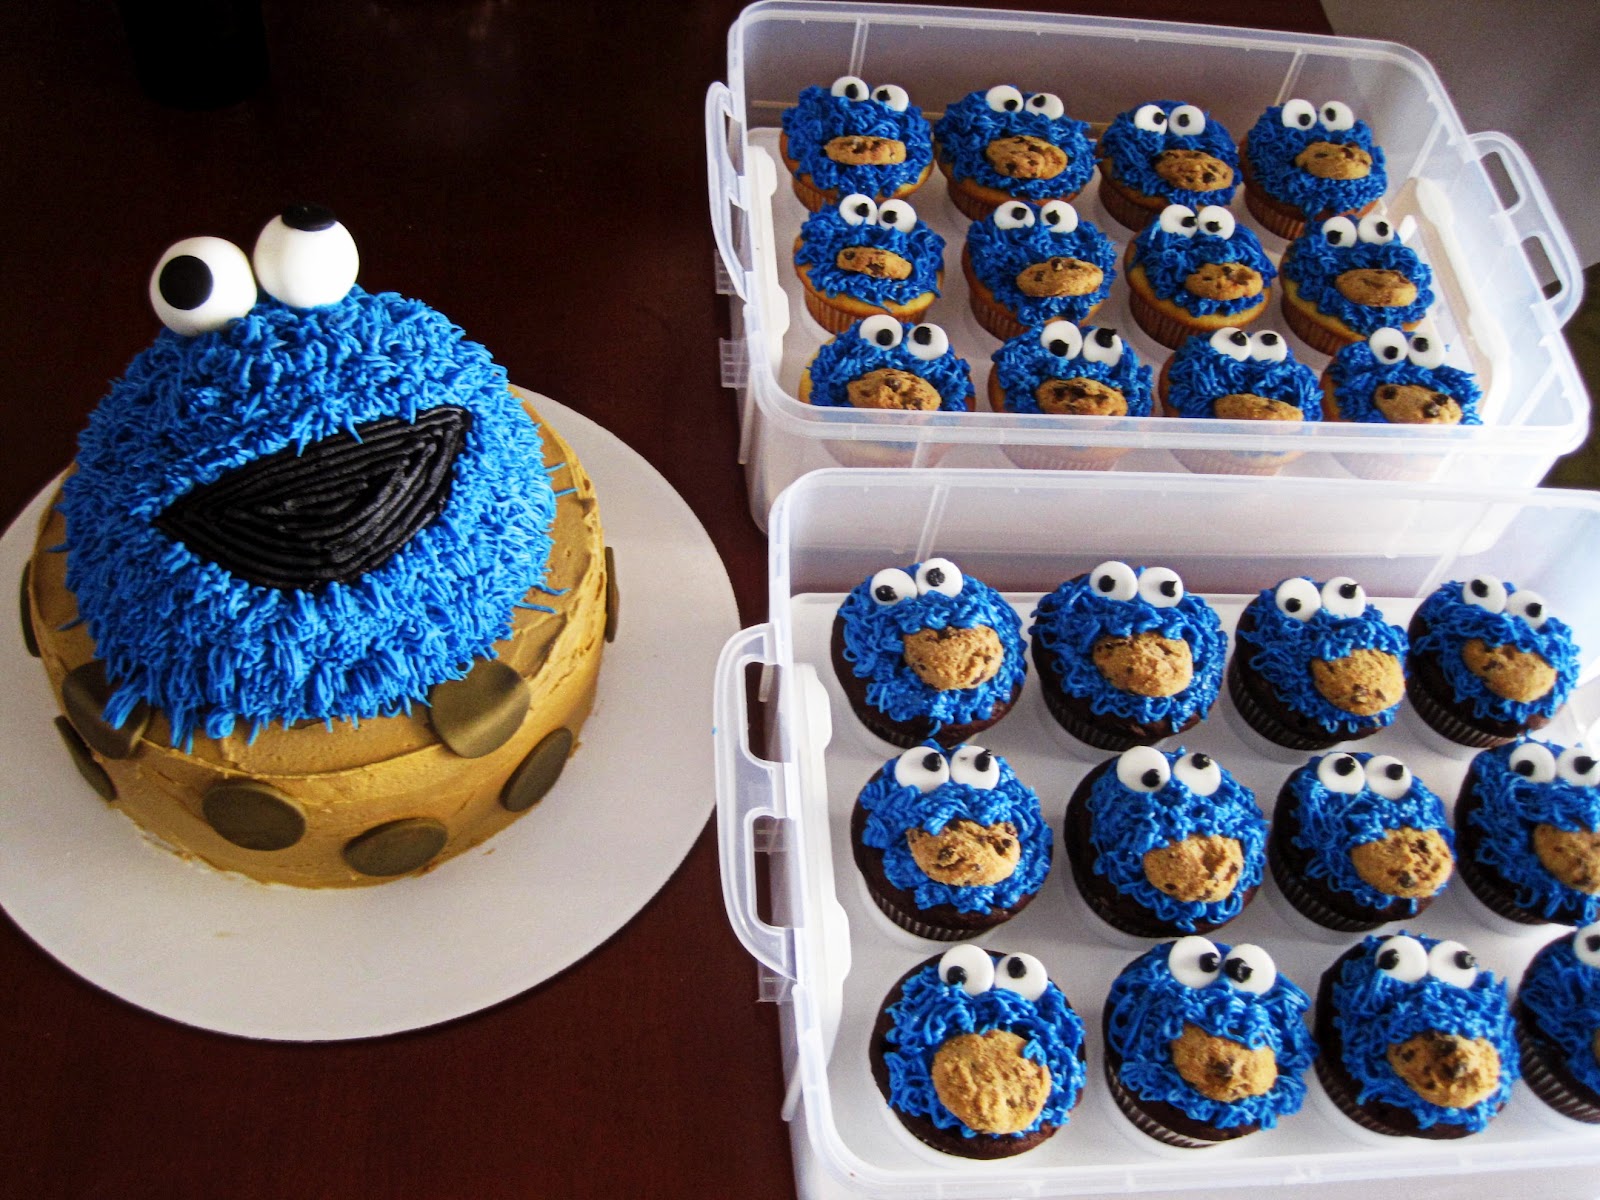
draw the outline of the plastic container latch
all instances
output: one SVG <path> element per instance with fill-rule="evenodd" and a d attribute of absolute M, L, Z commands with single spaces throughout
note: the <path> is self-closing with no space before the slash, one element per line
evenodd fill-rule
<path fill-rule="evenodd" d="M 742 390 L 748 383 L 749 363 L 744 340 L 719 339 L 719 354 L 721 369 L 721 383 L 724 388 Z"/>

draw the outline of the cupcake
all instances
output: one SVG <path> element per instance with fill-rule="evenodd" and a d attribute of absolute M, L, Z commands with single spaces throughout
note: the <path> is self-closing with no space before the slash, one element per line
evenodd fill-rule
<path fill-rule="evenodd" d="M 1369 211 L 1388 188 L 1384 155 L 1367 123 L 1357 119 L 1348 104 L 1330 100 L 1317 109 L 1304 99 L 1293 99 L 1281 105 L 1270 106 L 1247 134 L 1241 156 L 1247 209 L 1266 229 L 1289 240 L 1301 236 L 1308 221 L 1319 222 L 1336 215 L 1359 217 Z"/>
<path fill-rule="evenodd" d="M 1317 1052 L 1306 1019 L 1311 999 L 1286 976 L 1279 974 L 1269 954 L 1258 946 L 1216 944 L 1192 934 L 1152 948 L 1128 965 L 1114 980 L 1104 1007 L 1105 1073 L 1115 1101 L 1137 1128 L 1155 1139 L 1178 1147 L 1201 1148 L 1274 1127 L 1279 1118 L 1299 1111 L 1305 1096 L 1304 1074 Z"/>
<path fill-rule="evenodd" d="M 1253 232 L 1238 225 L 1227 209 L 1213 206 L 1194 211 L 1180 204 L 1163 209 L 1158 221 L 1146 227 L 1128 247 L 1128 281 L 1132 316 L 1146 333 L 1169 348 L 1177 348 L 1193 334 L 1209 336 L 1220 329 L 1243 327 L 1265 312 L 1276 270 Z"/>
<path fill-rule="evenodd" d="M 976 319 L 988 332 L 1003 340 L 1060 319 L 1082 324 L 1107 297 L 1116 274 L 1114 244 L 1093 223 L 1082 221 L 1069 202 L 1055 199 L 1037 207 L 1024 201 L 1009 201 L 969 227 L 961 263 L 969 286 L 969 302 Z"/>
<path fill-rule="evenodd" d="M 779 153 L 792 174 L 795 194 L 812 212 L 838 203 L 843 196 L 859 193 L 878 201 L 906 196 L 925 182 L 932 169 L 933 154 L 931 130 L 920 109 L 911 103 L 905 89 L 890 83 L 871 88 L 859 78 L 846 75 L 836 80 L 828 90 L 816 85 L 802 90 L 796 105 L 783 111 Z"/>
<path fill-rule="evenodd" d="M 976 578 L 967 577 L 948 559 L 932 558 L 905 568 L 884 568 L 852 590 L 842 603 L 833 625 L 832 657 L 839 680 L 854 711 L 871 732 L 898 746 L 912 747 L 930 738 L 949 748 L 1002 719 L 1021 693 L 1027 669 L 1017 613 L 998 592 Z"/>
<path fill-rule="evenodd" d="M 1386 1135 L 1448 1140 L 1481 1131 L 1504 1105 L 1519 1074 L 1519 1060 L 1505 984 L 1491 972 L 1479 968 L 1472 953 L 1460 943 L 1401 933 L 1387 937 L 1371 935 L 1340 957 L 1323 976 L 1316 1004 L 1317 1072 L 1330 1098 L 1343 1113 L 1365 1128 Z"/>
<path fill-rule="evenodd" d="M 1045 1141 L 1067 1123 L 1082 1094 L 1086 1073 L 1083 1022 L 1036 957 L 1021 953 L 1000 955 L 966 943 L 915 966 L 890 989 L 873 1030 L 869 1050 L 871 1073 L 892 1114 L 919 1140 L 942 1152 L 972 1159 L 998 1159 L 1022 1153 Z"/>
<path fill-rule="evenodd" d="M 948 192 L 956 207 L 971 220 L 980 220 L 1007 200 L 1047 201 L 1073 199 L 1094 174 L 1095 161 L 1088 123 L 1067 116 L 1059 96 L 1045 92 L 1024 93 L 1012 85 L 998 85 L 985 91 L 974 91 L 946 109 L 945 114 L 933 127 L 936 162 L 949 180 Z"/>
<path fill-rule="evenodd" d="M 1408 336 L 1405 330 L 1384 326 L 1364 340 L 1355 341 L 1340 349 L 1324 371 L 1322 382 L 1329 419 L 1355 422 L 1418 425 L 1480 425 L 1478 406 L 1482 394 L 1472 373 L 1444 364 L 1445 344 L 1434 335 L 1421 332 Z"/>
<path fill-rule="evenodd" d="M 1406 631 L 1389 623 L 1358 583 L 1345 576 L 1319 584 L 1305 577 L 1292 577 L 1262 591 L 1243 611 L 1235 632 L 1236 646 L 1228 671 L 1229 692 L 1240 715 L 1263 737 L 1289 749 L 1315 751 L 1372 734 L 1393 723 L 1405 692 Z"/>
<path fill-rule="evenodd" d="M 1524 973 L 1514 1006 L 1524 1079 L 1541 1099 L 1568 1118 L 1600 1125 L 1600 924 L 1590 924 L 1550 943 L 1535 956 Z"/>
<path fill-rule="evenodd" d="M 1140 745 L 1094 768 L 1075 790 L 1066 813 L 1063 837 L 1077 888 L 1092 911 L 1114 928 L 1139 937 L 1167 937 L 1212 931 L 1238 916 L 1257 890 L 1264 872 L 1268 825 L 1251 792 L 1207 754 L 1179 749 L 1171 754 Z"/>
<path fill-rule="evenodd" d="M 1153 222 L 1167 205 L 1182 204 L 1196 210 L 1206 206 L 1228 206 L 1237 187 L 1238 156 L 1233 139 L 1225 127 L 1193 104 L 1164 100 L 1141 105 L 1116 116 L 1101 136 L 1096 148 L 1101 172 L 1100 198 L 1109 213 L 1121 224 L 1137 232 Z"/>
<path fill-rule="evenodd" d="M 856 321 L 883 312 L 908 325 L 919 320 L 937 297 L 942 283 L 944 239 L 918 218 L 910 203 L 902 200 L 886 200 L 881 206 L 865 195 L 853 194 L 837 205 L 814 212 L 804 223 L 795 242 L 794 263 L 804 290 L 807 312 L 830 333 L 842 333 Z"/>
<path fill-rule="evenodd" d="M 1479 900 L 1499 915 L 1523 924 L 1588 924 L 1600 919 L 1600 760 L 1586 750 L 1526 740 L 1478 753 L 1470 765 L 1458 798 L 1455 814 L 1459 872 Z"/>
<path fill-rule="evenodd" d="M 859 794 L 852 816 L 852 851 L 874 901 L 895 923 L 920 936 L 949 942 L 995 927 L 1026 907 L 1043 883 L 1051 864 L 1051 838 L 1035 792 L 1019 780 L 1006 760 L 979 746 L 964 745 L 947 754 L 931 741 L 886 762 Z"/>
<path fill-rule="evenodd" d="M 955 354 L 942 327 L 927 323 L 907 327 L 891 316 L 879 314 L 863 319 L 822 345 L 804 371 L 799 386 L 800 401 L 817 406 L 904 411 L 970 411 L 974 406 L 974 390 L 967 362 Z"/>
<path fill-rule="evenodd" d="M 1535 592 L 1480 574 L 1463 583 L 1455 580 L 1441 585 L 1417 609 L 1409 625 L 1410 651 L 1407 666 L 1407 688 L 1416 712 L 1437 732 L 1465 746 L 1496 747 L 1548 724 L 1573 690 L 1580 668 L 1571 628 L 1550 613 L 1546 601 Z"/>
<path fill-rule="evenodd" d="M 1331 930 L 1365 932 L 1387 922 L 1414 918 L 1443 890 L 1454 867 L 1454 842 L 1443 803 L 1399 760 L 1389 755 L 1337 752 L 1314 758 L 1287 778 L 1274 809 L 1268 852 L 1274 878 L 1282 894 L 1308 919 Z"/>
<path fill-rule="evenodd" d="M 1291 330 L 1312 348 L 1333 356 L 1345 345 L 1366 339 L 1382 327 L 1414 328 L 1424 317 L 1434 302 L 1431 270 L 1405 243 L 1409 221 L 1398 230 L 1388 221 L 1370 213 L 1357 223 L 1341 215 L 1308 230 L 1291 244 L 1282 261 L 1282 310 Z"/>

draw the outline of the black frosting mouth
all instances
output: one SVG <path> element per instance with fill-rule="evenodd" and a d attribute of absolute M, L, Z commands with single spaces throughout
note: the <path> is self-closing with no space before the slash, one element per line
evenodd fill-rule
<path fill-rule="evenodd" d="M 246 464 L 178 498 L 154 519 L 155 526 L 196 554 L 252 584 L 284 590 L 312 590 L 330 582 L 350 582 L 381 566 L 443 510 L 451 493 L 454 464 L 471 423 L 471 413 L 459 406 L 439 406 L 420 413 L 415 421 L 387 417 L 323 439 L 299 451 L 292 447 Z"/>

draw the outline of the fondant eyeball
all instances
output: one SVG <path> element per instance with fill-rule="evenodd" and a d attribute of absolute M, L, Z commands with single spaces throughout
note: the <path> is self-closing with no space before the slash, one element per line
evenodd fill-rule
<path fill-rule="evenodd" d="M 1216 330 L 1208 341 L 1212 349 L 1236 361 L 1244 362 L 1251 357 L 1251 340 L 1249 335 L 1236 327 L 1225 326 Z"/>
<path fill-rule="evenodd" d="M 904 333 L 901 323 L 893 317 L 886 314 L 876 314 L 862 321 L 858 331 L 860 337 L 872 344 L 887 349 L 892 349 L 900 344 Z"/>
<path fill-rule="evenodd" d="M 948 352 L 950 345 L 948 336 L 940 326 L 929 323 L 921 323 L 912 328 L 905 342 L 908 353 L 919 360 L 928 361 L 936 360 Z"/>
<path fill-rule="evenodd" d="M 910 101 L 909 95 L 904 88 L 893 84 L 883 84 L 872 90 L 872 98 L 895 112 L 904 112 L 909 107 Z"/>
<path fill-rule="evenodd" d="M 989 991 L 995 984 L 995 964 L 984 949 L 974 945 L 967 944 L 951 948 L 941 956 L 938 968 L 938 977 L 945 985 L 959 987 L 968 995 L 977 996 Z"/>
<path fill-rule="evenodd" d="M 1530 590 L 1521 590 L 1507 597 L 1507 611 L 1523 620 L 1531 627 L 1536 630 L 1541 628 L 1547 619 L 1547 604 L 1539 594 Z"/>
<path fill-rule="evenodd" d="M 844 75 L 835 80 L 830 89 L 831 93 L 834 97 L 850 100 L 862 100 L 868 98 L 870 90 L 865 81 L 856 76 Z"/>
<path fill-rule="evenodd" d="M 328 208 L 313 204 L 294 204 L 264 226 L 253 248 L 252 259 L 256 278 L 262 290 L 292 308 L 310 308 L 334 304 L 345 298 L 354 284 L 359 270 L 359 256 L 353 238 Z"/>
<path fill-rule="evenodd" d="M 1197 228 L 1197 216 L 1187 205 L 1173 204 L 1165 207 L 1158 218 L 1159 227 L 1165 233 L 1178 236 L 1193 237 Z"/>
<path fill-rule="evenodd" d="M 1428 952 L 1421 942 L 1409 935 L 1394 935 L 1382 942 L 1375 952 L 1374 963 L 1379 971 L 1403 983 L 1416 983 L 1425 978 L 1429 970 L 1429 959 Z"/>
<path fill-rule="evenodd" d="M 1413 781 L 1412 772 L 1404 763 L 1392 756 L 1376 755 L 1366 763 L 1365 770 L 1367 786 L 1381 797 L 1393 801 L 1401 799 L 1411 788 Z"/>
<path fill-rule="evenodd" d="M 1565 782 L 1580 787 L 1594 787 L 1600 784 L 1600 760 L 1591 752 L 1580 747 L 1572 747 L 1563 751 L 1557 760 L 1556 771 L 1559 778 Z"/>
<path fill-rule="evenodd" d="M 1113 368 L 1119 363 L 1123 353 L 1123 342 L 1115 330 L 1107 327 L 1101 327 L 1096 329 L 1083 340 L 1082 357 L 1087 361 Z"/>
<path fill-rule="evenodd" d="M 1236 228 L 1235 218 L 1226 208 L 1216 205 L 1209 205 L 1201 208 L 1196 215 L 1196 219 L 1199 231 L 1225 240 L 1231 238 Z"/>
<path fill-rule="evenodd" d="M 241 249 L 221 237 L 196 237 L 182 240 L 167 248 L 151 274 L 148 291 L 152 308 L 165 326 L 181 336 L 190 337 L 214 330 L 248 313 L 257 301 L 257 286 L 250 264 Z"/>
<path fill-rule="evenodd" d="M 1362 217 L 1357 226 L 1357 234 L 1360 241 L 1370 244 L 1387 244 L 1395 239 L 1395 229 L 1388 220 L 1374 213 Z"/>
<path fill-rule="evenodd" d="M 1057 95 L 1045 92 L 1032 95 L 1026 101 L 1026 110 L 1038 113 L 1051 120 L 1060 119 L 1064 114 L 1064 104 Z"/>
<path fill-rule="evenodd" d="M 1388 365 L 1396 364 L 1405 358 L 1409 350 L 1409 342 L 1405 333 L 1401 330 L 1390 327 L 1377 329 L 1368 339 L 1368 346 L 1375 359 L 1379 362 Z"/>
<path fill-rule="evenodd" d="M 981 790 L 993 790 L 1000 783 L 1000 770 L 998 761 L 992 753 L 985 748 L 969 745 L 958 748 L 952 755 L 950 761 L 950 778 L 955 782 Z"/>
<path fill-rule="evenodd" d="M 1110 599 L 1120 601 L 1131 601 L 1138 593 L 1138 578 L 1132 567 L 1125 563 L 1115 560 L 1109 560 L 1095 567 L 1090 576 L 1095 593 Z"/>
<path fill-rule="evenodd" d="M 895 782 L 901 786 L 913 787 L 923 794 L 936 790 L 951 779 L 950 766 L 942 754 L 936 750 L 925 747 L 918 747 L 905 751 L 896 761 L 894 772 Z"/>
<path fill-rule="evenodd" d="M 1181 984 L 1192 989 L 1204 988 L 1215 981 L 1222 967 L 1222 956 L 1214 943 L 1199 935 L 1188 935 L 1173 942 L 1169 950 L 1167 964 L 1169 972 Z"/>
<path fill-rule="evenodd" d="M 1033 226 L 1036 219 L 1032 208 L 1022 202 L 1012 204 L 1003 204 L 995 210 L 993 218 L 996 227 L 1006 231 Z"/>
<path fill-rule="evenodd" d="M 1165 133 L 1168 126 L 1168 118 L 1166 112 L 1158 105 L 1152 103 L 1140 106 L 1134 113 L 1133 122 L 1136 128 L 1148 132 Z"/>
<path fill-rule="evenodd" d="M 1150 746 L 1138 746 L 1122 753 L 1116 760 L 1116 773 L 1119 781 L 1130 790 L 1149 793 L 1158 791 L 1168 783 L 1171 777 L 1171 767 L 1168 760 L 1161 752 Z"/>
<path fill-rule="evenodd" d="M 1348 577 L 1335 577 L 1324 584 L 1321 593 L 1322 607 L 1334 616 L 1341 618 L 1357 618 L 1363 614 L 1367 605 L 1367 596 L 1362 586 Z"/>
<path fill-rule="evenodd" d="M 1164 567 L 1151 567 L 1144 570 L 1138 577 L 1138 590 L 1141 597 L 1154 607 L 1163 608 L 1176 606 L 1184 598 L 1184 589 L 1181 578 L 1175 571 Z"/>
<path fill-rule="evenodd" d="M 877 223 L 881 226 L 893 229 L 902 233 L 910 233 L 916 226 L 918 219 L 914 208 L 904 200 L 891 199 L 885 201 L 878 210 Z"/>
<path fill-rule="evenodd" d="M 907 572 L 898 568 L 886 568 L 877 572 L 872 578 L 869 588 L 870 593 L 875 602 L 881 606 L 890 606 L 906 600 L 915 598 L 918 594 L 917 584 Z"/>
<path fill-rule="evenodd" d="M 1252 335 L 1250 347 L 1250 356 L 1253 360 L 1268 362 L 1284 362 L 1288 355 L 1288 345 L 1281 335 L 1273 331 L 1262 331 Z"/>
<path fill-rule="evenodd" d="M 876 203 L 871 197 L 858 193 L 846 196 L 839 204 L 838 211 L 846 224 L 852 226 L 870 225 L 878 222 L 878 208 Z"/>
<path fill-rule="evenodd" d="M 922 563 L 916 571 L 916 584 L 919 594 L 924 595 L 934 592 L 951 597 L 959 595 L 965 580 L 958 567 L 948 559 L 932 558 Z"/>
<path fill-rule="evenodd" d="M 1488 575 L 1478 575 L 1467 581 L 1462 588 L 1462 602 L 1480 608 L 1497 615 L 1505 610 L 1508 596 L 1505 586 L 1498 578 Z"/>
<path fill-rule="evenodd" d="M 1048 323 L 1041 332 L 1041 344 L 1048 352 L 1062 358 L 1071 359 L 1077 357 L 1082 350 L 1083 342 L 1082 333 L 1075 324 L 1064 320 L 1059 320 Z"/>
<path fill-rule="evenodd" d="M 1260 995 L 1270 991 L 1276 981 L 1277 974 L 1275 964 L 1268 952 L 1256 945 L 1247 943 L 1232 947 L 1223 963 L 1221 974 L 1235 990 L 1251 994 Z"/>
<path fill-rule="evenodd" d="M 1321 228 L 1322 235 L 1329 244 L 1338 247 L 1349 247 L 1355 245 L 1358 239 L 1356 224 L 1347 217 L 1335 216 L 1324 222 Z"/>
<path fill-rule="evenodd" d="M 1173 109 L 1168 118 L 1168 126 L 1172 132 L 1183 135 L 1196 135 L 1204 131 L 1206 124 L 1205 114 L 1197 106 L 1186 104 Z"/>
<path fill-rule="evenodd" d="M 1014 992 L 1030 1001 L 1038 1001 L 1050 983 L 1044 965 L 1034 956 L 1024 953 L 1013 953 L 1002 958 L 996 968 L 994 986 Z"/>
<path fill-rule="evenodd" d="M 1366 773 L 1359 760 L 1347 753 L 1337 753 L 1324 756 L 1317 764 L 1316 772 L 1319 783 L 1331 793 L 1346 795 L 1359 794 L 1367 785 Z"/>
<path fill-rule="evenodd" d="M 1310 102 L 1303 99 L 1291 99 L 1282 106 L 1280 117 L 1281 122 L 1286 128 L 1308 130 L 1317 122 L 1317 112 Z"/>
<path fill-rule="evenodd" d="M 1041 207 L 1039 219 L 1053 234 L 1070 234 L 1077 230 L 1080 219 L 1077 211 L 1071 203 L 1065 200 L 1051 200 Z"/>
<path fill-rule="evenodd" d="M 1592 968 L 1600 968 L 1600 921 L 1578 929 L 1574 936 L 1574 952 L 1579 961 Z"/>
<path fill-rule="evenodd" d="M 1220 765 L 1206 753 L 1194 752 L 1181 756 L 1172 767 L 1173 775 L 1196 795 L 1203 797 L 1213 795 L 1221 785 L 1222 775 Z"/>
<path fill-rule="evenodd" d="M 1544 784 L 1553 781 L 1556 777 L 1557 764 L 1556 757 L 1545 744 L 1537 742 L 1525 742 L 1515 747 L 1510 753 L 1507 761 L 1510 771 L 1534 783 Z"/>
<path fill-rule="evenodd" d="M 1025 102 L 1020 90 L 1010 85 L 998 85 L 989 89 L 985 96 L 986 102 L 991 111 L 1009 113 L 1021 111 Z"/>
<path fill-rule="evenodd" d="M 1446 347 L 1442 340 L 1436 336 L 1423 333 L 1412 334 L 1407 357 L 1412 364 L 1428 370 L 1436 369 L 1444 363 Z"/>
<path fill-rule="evenodd" d="M 1281 582 L 1277 587 L 1274 594 L 1275 605 L 1279 611 L 1290 617 L 1303 622 L 1311 620 L 1322 608 L 1321 595 L 1313 582 L 1303 577 L 1292 577 Z"/>
<path fill-rule="evenodd" d="M 1436 944 L 1428 953 L 1429 973 L 1443 982 L 1463 989 L 1471 987 L 1478 974 L 1477 960 L 1470 950 L 1458 941 L 1444 940 Z"/>
<path fill-rule="evenodd" d="M 1351 129 L 1355 123 L 1355 116 L 1349 105 L 1339 101 L 1328 101 L 1323 104 L 1320 113 L 1323 126 L 1330 131 L 1339 132 Z"/>

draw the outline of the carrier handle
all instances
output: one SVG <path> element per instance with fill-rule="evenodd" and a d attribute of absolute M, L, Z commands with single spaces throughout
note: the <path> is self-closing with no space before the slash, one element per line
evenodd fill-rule
<path fill-rule="evenodd" d="M 1480 161 L 1492 154 L 1498 158 L 1517 195 L 1515 200 L 1503 209 L 1517 233 L 1519 244 L 1531 239 L 1539 243 L 1560 288 L 1545 301 L 1558 326 L 1564 326 L 1577 311 L 1583 296 L 1583 271 L 1575 249 L 1563 225 L 1557 217 L 1548 193 L 1524 150 L 1509 136 L 1496 130 L 1470 134 L 1469 140 Z"/>

